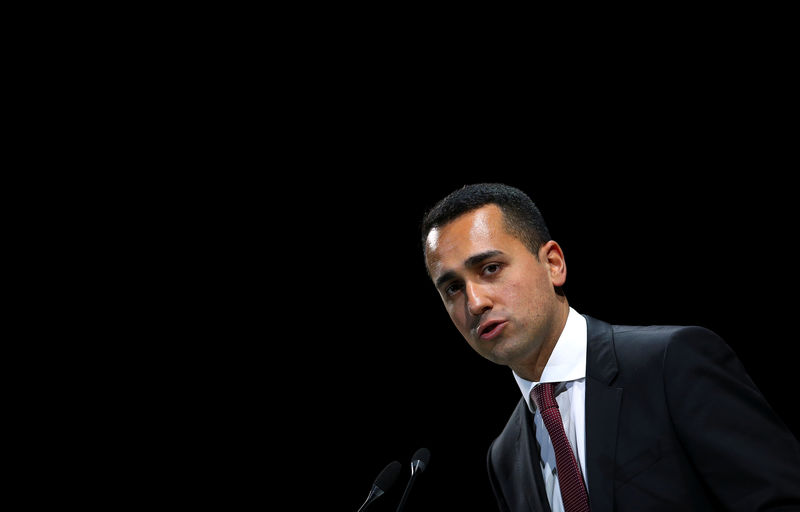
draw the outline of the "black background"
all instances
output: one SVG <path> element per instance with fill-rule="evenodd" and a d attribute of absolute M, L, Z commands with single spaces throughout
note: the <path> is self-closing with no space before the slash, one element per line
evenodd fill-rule
<path fill-rule="evenodd" d="M 131 46 L 152 45 L 137 65 L 106 44 L 122 71 L 111 77 L 103 60 L 88 62 L 101 81 L 63 78 L 85 94 L 54 99 L 75 109 L 74 121 L 92 125 L 88 135 L 67 115 L 61 147 L 40 143 L 30 156 L 47 155 L 56 160 L 53 176 L 34 174 L 35 192 L 51 187 L 67 206 L 41 215 L 71 243 L 29 229 L 51 243 L 35 262 L 57 284 L 30 288 L 65 312 L 55 320 L 36 309 L 30 325 L 53 324 L 55 346 L 81 360 L 74 365 L 51 355 L 68 375 L 43 387 L 63 403 L 52 411 L 36 397 L 29 407 L 47 410 L 28 462 L 62 482 L 61 489 L 39 484 L 43 495 L 66 501 L 235 509 L 358 510 L 378 473 L 393 459 L 403 463 L 404 475 L 370 510 L 394 510 L 405 485 L 410 457 L 420 446 L 429 448 L 432 460 L 412 491 L 406 510 L 495 510 L 485 470 L 486 450 L 521 396 L 510 372 L 475 355 L 453 326 L 424 270 L 418 225 L 425 210 L 451 190 L 468 183 L 497 181 L 519 186 L 537 202 L 567 261 L 567 297 L 575 310 L 615 324 L 698 324 L 714 330 L 732 346 L 769 402 L 798 435 L 792 392 L 796 378 L 796 134 L 797 106 L 791 33 L 775 19 L 795 19 L 780 12 L 643 13 L 633 22 L 612 11 L 616 24 L 597 23 L 592 12 L 575 27 L 573 12 L 549 33 L 500 30 L 500 40 L 489 43 L 475 22 L 411 11 L 384 13 L 316 7 L 281 18 L 237 12 L 234 18 L 195 23 L 182 11 L 167 31 L 173 42 L 130 37 Z M 91 102 L 102 115 L 86 118 L 82 108 Z M 50 120 L 34 116 L 31 122 L 50 128 Z M 100 172 L 78 177 L 85 166 Z M 83 342 L 97 336 L 99 349 Z"/>

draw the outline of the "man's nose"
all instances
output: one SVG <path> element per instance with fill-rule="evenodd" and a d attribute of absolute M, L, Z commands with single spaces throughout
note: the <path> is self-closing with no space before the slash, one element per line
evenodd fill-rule
<path fill-rule="evenodd" d="M 492 307 L 492 303 L 486 289 L 479 284 L 468 282 L 465 286 L 465 291 L 467 298 L 467 303 L 469 311 L 472 315 L 479 316 Z"/>

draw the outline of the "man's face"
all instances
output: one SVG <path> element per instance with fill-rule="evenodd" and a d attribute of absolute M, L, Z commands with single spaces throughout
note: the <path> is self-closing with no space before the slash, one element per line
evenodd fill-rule
<path fill-rule="evenodd" d="M 428 269 L 452 321 L 473 349 L 486 358 L 498 364 L 515 366 L 534 363 L 542 344 L 558 336 L 563 325 L 565 300 L 556 294 L 554 286 L 561 286 L 565 280 L 566 270 L 561 250 L 555 242 L 548 242 L 539 250 L 539 259 L 521 242 L 504 229 L 502 211 L 496 205 L 490 204 L 461 216 L 441 227 L 431 230 L 426 240 L 425 252 Z"/>

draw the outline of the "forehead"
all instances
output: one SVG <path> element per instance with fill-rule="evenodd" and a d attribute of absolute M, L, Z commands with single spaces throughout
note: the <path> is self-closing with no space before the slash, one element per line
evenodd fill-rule
<path fill-rule="evenodd" d="M 432 275 L 457 267 L 467 258 L 472 255 L 491 250 L 502 250 L 506 253 L 513 245 L 522 245 L 504 229 L 503 214 L 498 206 L 491 204 L 467 213 L 442 226 L 431 230 L 426 240 L 425 250 L 427 263 Z"/>

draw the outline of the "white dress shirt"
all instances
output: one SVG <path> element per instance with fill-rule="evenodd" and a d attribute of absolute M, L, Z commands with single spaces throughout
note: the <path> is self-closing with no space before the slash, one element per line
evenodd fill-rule
<path fill-rule="evenodd" d="M 563 512 L 564 508 L 557 475 L 554 449 L 540 413 L 530 398 L 530 392 L 536 384 L 547 382 L 562 382 L 554 390 L 567 437 L 580 467 L 587 489 L 585 441 L 585 391 L 587 336 L 587 326 L 585 318 L 570 307 L 567 321 L 554 349 L 547 362 L 539 382 L 525 380 L 512 371 L 528 407 L 534 414 L 534 421 L 536 428 L 536 437 L 540 450 L 540 462 L 547 495 L 553 512 Z"/>

